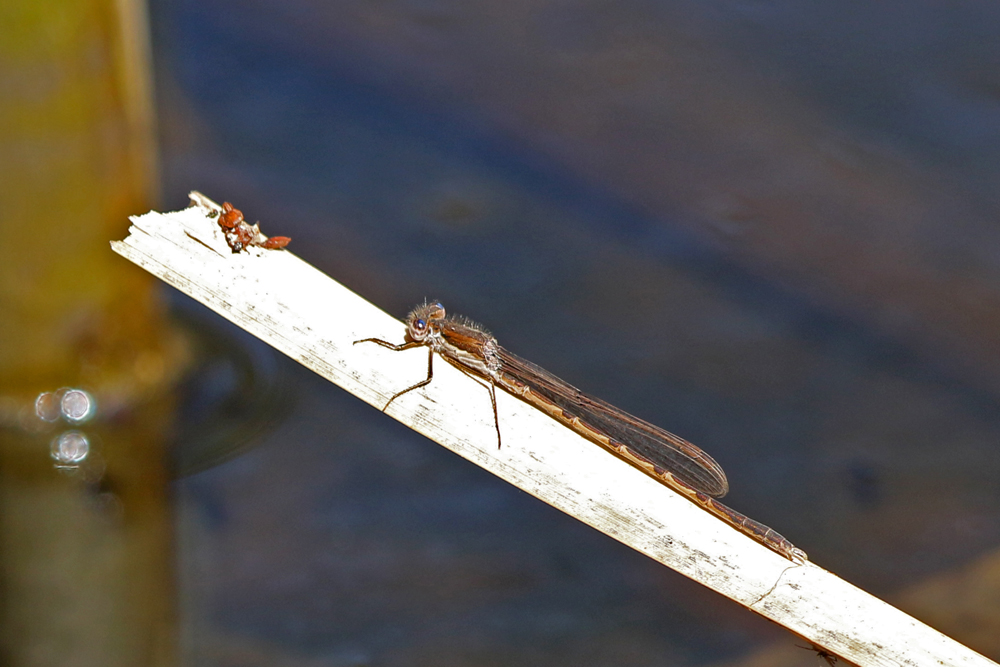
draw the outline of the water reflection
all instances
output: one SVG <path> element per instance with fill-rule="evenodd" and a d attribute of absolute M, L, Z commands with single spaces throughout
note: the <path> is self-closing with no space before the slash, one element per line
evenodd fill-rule
<path fill-rule="evenodd" d="M 24 418 L 25 410 L 19 410 L 23 417 L 19 420 L 22 430 L 28 432 L 44 432 L 61 419 L 69 424 L 78 425 L 89 421 L 97 415 L 97 402 L 92 393 L 80 388 L 61 388 L 54 391 L 41 392 L 34 401 L 34 414 L 42 423 Z M 72 429 L 60 433 L 50 440 L 50 455 L 57 470 L 77 472 L 91 454 L 93 444 L 92 437 L 80 430 Z M 88 465 L 89 477 L 99 479 L 103 471 L 103 465 Z M 95 469 L 101 469 L 101 473 L 94 474 Z"/>
<path fill-rule="evenodd" d="M 55 422 L 61 417 L 60 398 L 56 392 L 42 392 L 37 398 L 35 402 L 35 413 L 38 418 L 47 422 Z"/>
<path fill-rule="evenodd" d="M 89 420 L 96 413 L 96 404 L 91 394 L 81 389 L 70 389 L 65 392 L 60 403 L 61 411 L 62 416 L 69 421 L 77 423 L 82 423 Z"/>
<path fill-rule="evenodd" d="M 96 414 L 97 404 L 92 394 L 84 389 L 76 388 L 61 388 L 55 391 L 42 392 L 35 400 L 35 415 L 44 422 L 54 422 L 61 418 L 72 423 L 82 423 L 88 421 Z"/>
<path fill-rule="evenodd" d="M 85 460 L 90 452 L 90 441 L 83 432 L 74 430 L 61 433 L 51 442 L 51 456 L 56 462 L 56 468 L 75 468 Z"/>

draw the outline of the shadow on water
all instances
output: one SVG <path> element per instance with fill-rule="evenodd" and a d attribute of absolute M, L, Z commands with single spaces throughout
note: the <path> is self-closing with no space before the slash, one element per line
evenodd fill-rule
<path fill-rule="evenodd" d="M 173 298 L 172 315 L 189 336 L 192 360 L 189 373 L 179 382 L 176 422 L 170 453 L 172 470 L 176 477 L 191 475 L 226 461 L 251 447 L 286 418 L 294 405 L 296 386 L 289 372 L 289 363 L 279 363 L 280 354 L 258 339 L 185 297 L 177 295 Z"/>
<path fill-rule="evenodd" d="M 175 547 L 171 477 L 198 472 L 244 452 L 288 415 L 292 400 L 286 365 L 277 364 L 275 352 L 208 312 L 194 312 L 200 305 L 177 303 L 173 320 L 167 324 L 170 351 L 162 360 L 173 372 L 154 375 L 159 381 L 145 385 L 135 374 L 116 385 L 93 382 L 43 391 L 34 396 L 0 395 L 0 632 L 2 664 L 176 665 Z"/>

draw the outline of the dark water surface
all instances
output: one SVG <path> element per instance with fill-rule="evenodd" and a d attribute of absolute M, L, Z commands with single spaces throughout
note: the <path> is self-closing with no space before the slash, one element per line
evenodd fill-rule
<path fill-rule="evenodd" d="M 1000 546 L 1000 347 L 1000 238 L 997 233 L 1000 114 L 1000 12 L 992 4 L 877 6 L 747 2 L 411 3 L 208 2 L 152 3 L 167 197 L 163 208 L 182 208 L 190 188 L 234 203 L 269 232 L 293 236 L 291 250 L 398 317 L 427 296 L 483 323 L 509 348 L 582 388 L 699 444 L 725 467 L 732 485 L 729 504 L 785 534 L 817 563 L 890 601 L 922 580 L 961 569 Z M 678 665 L 738 662 L 771 642 L 796 643 L 784 631 L 508 486 L 282 358 L 299 402 L 253 450 L 176 483 L 185 654 L 192 665 Z"/>

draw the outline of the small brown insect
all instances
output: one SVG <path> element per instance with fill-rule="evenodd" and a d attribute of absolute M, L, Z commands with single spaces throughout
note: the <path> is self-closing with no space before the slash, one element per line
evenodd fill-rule
<path fill-rule="evenodd" d="M 281 236 L 267 237 L 260 233 L 258 222 L 252 225 L 247 223 L 241 211 L 228 202 L 222 204 L 222 209 L 218 214 L 218 224 L 223 231 L 227 242 L 233 253 L 237 253 L 250 246 L 255 246 L 268 249 L 282 249 L 291 241 L 290 237 Z"/>
<path fill-rule="evenodd" d="M 227 229 L 232 229 L 244 221 L 242 211 L 234 208 L 231 203 L 225 202 L 222 207 L 222 210 L 219 214 L 219 223 L 222 228 Z"/>
<path fill-rule="evenodd" d="M 261 247 L 271 249 L 280 249 L 286 247 L 291 240 L 291 237 L 281 236 L 274 236 L 267 238 L 264 242 L 257 244 Z"/>

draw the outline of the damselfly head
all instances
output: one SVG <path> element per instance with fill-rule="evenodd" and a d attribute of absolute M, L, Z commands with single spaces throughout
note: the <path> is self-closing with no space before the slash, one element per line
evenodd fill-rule
<path fill-rule="evenodd" d="M 413 310 L 407 317 L 407 335 L 410 340 L 417 342 L 424 340 L 432 328 L 432 322 L 446 318 L 446 312 L 442 304 L 436 301 L 434 302 L 426 302 Z"/>

